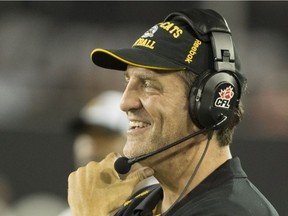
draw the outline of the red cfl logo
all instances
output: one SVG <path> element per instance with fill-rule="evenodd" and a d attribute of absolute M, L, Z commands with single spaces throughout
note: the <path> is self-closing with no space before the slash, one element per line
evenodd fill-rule
<path fill-rule="evenodd" d="M 215 101 L 214 105 L 217 107 L 228 108 L 230 107 L 230 101 L 233 97 L 234 95 L 233 88 L 230 86 L 226 88 L 227 89 L 222 90 L 218 93 L 220 97 L 218 97 Z"/>

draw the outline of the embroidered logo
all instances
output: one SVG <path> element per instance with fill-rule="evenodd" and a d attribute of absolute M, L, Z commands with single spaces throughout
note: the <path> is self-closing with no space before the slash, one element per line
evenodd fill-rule
<path fill-rule="evenodd" d="M 186 57 L 185 62 L 189 63 L 188 64 L 192 63 L 194 57 L 197 53 L 197 51 L 199 47 L 202 43 L 200 40 L 196 39 L 193 44 L 187 56 Z"/>
<path fill-rule="evenodd" d="M 145 47 L 150 49 L 154 49 L 156 47 L 154 47 L 156 43 L 157 42 L 146 38 L 152 38 L 157 30 L 158 30 L 158 25 L 156 25 L 154 26 L 147 31 L 134 43 L 132 47 L 136 46 L 140 46 Z"/>
<path fill-rule="evenodd" d="M 144 33 L 141 37 L 144 38 L 153 37 L 155 33 L 158 29 L 158 25 L 154 25 L 154 26 Z"/>
<path fill-rule="evenodd" d="M 227 86 L 225 90 L 221 89 L 219 93 L 218 91 L 219 96 L 215 101 L 214 105 L 217 107 L 228 108 L 230 108 L 230 100 L 233 98 L 234 94 L 233 88 L 230 85 L 228 88 Z"/>

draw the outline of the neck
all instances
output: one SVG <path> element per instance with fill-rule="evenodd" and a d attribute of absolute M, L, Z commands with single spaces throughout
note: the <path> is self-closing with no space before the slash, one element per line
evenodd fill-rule
<path fill-rule="evenodd" d="M 178 148 L 176 151 L 172 149 L 169 155 L 169 151 L 165 157 L 165 160 L 159 161 L 153 164 L 158 164 L 152 167 L 155 171 L 155 176 L 160 183 L 163 190 L 163 198 L 160 209 L 162 213 L 167 211 L 173 204 L 178 198 L 181 194 L 186 186 L 192 174 L 195 170 L 197 165 L 200 160 L 205 148 L 207 144 L 207 138 L 197 144 L 183 145 L 184 147 Z M 191 191 L 198 185 L 209 175 L 222 164 L 227 160 L 231 158 L 229 146 L 221 147 L 220 148 L 216 140 L 215 134 L 211 139 L 209 147 L 203 160 L 201 163 L 199 168 L 192 181 L 188 186 L 186 192 L 185 190 L 184 196 L 188 194 Z"/>

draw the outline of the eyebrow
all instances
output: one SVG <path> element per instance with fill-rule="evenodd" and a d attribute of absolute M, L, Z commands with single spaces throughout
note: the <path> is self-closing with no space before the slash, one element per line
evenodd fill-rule
<path fill-rule="evenodd" d="M 155 80 L 156 76 L 157 78 L 157 72 L 156 74 L 148 73 L 143 73 L 139 74 L 136 74 L 136 77 L 142 80 Z M 124 73 L 124 77 L 127 78 L 131 77 L 130 76 L 128 72 L 126 70 Z"/>

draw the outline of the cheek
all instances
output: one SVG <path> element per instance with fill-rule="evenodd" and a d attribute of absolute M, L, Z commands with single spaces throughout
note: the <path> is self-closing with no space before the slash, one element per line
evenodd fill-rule
<path fill-rule="evenodd" d="M 174 102 L 169 111 L 169 113 L 166 117 L 171 125 L 173 126 L 175 130 L 177 130 L 181 129 L 184 133 L 188 132 L 192 132 L 191 131 L 193 127 L 193 124 L 190 116 L 189 111 L 188 101 L 186 99 L 180 101 Z"/>
<path fill-rule="evenodd" d="M 164 102 L 163 100 L 162 106 L 165 112 L 166 113 L 170 113 L 168 114 L 179 116 L 179 117 L 186 116 L 186 115 L 188 112 L 188 100 L 183 96 L 176 96 L 172 98 L 167 98 Z"/>
<path fill-rule="evenodd" d="M 175 97 L 173 98 L 165 98 L 165 100 L 158 99 L 149 102 L 151 107 L 151 109 L 147 109 L 145 110 L 149 113 L 153 120 L 156 124 L 165 125 L 175 125 L 175 127 L 181 126 L 181 128 L 184 127 L 190 127 L 192 123 L 191 120 L 188 109 L 189 108 L 187 99 L 182 97 Z M 148 102 L 147 105 L 148 107 Z"/>

